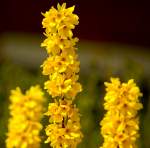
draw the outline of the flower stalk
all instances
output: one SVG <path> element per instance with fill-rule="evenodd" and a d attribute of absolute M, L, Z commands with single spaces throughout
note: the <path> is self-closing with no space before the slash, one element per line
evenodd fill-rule
<path fill-rule="evenodd" d="M 40 121 L 42 115 L 44 98 L 43 95 L 44 95 L 42 91 L 38 85 L 36 86 L 32 86 L 28 91 L 27 90 L 25 95 L 22 93 L 20 88 L 18 87 L 14 90 L 11 91 L 10 100 L 11 103 L 9 107 L 10 113 L 11 116 L 9 120 L 7 137 L 6 142 L 6 147 L 9 148 L 39 148 L 41 139 L 40 136 L 40 132 L 42 128 Z"/>
<path fill-rule="evenodd" d="M 49 79 L 45 82 L 44 86 L 47 91 L 52 97 L 55 100 L 51 103 L 49 103 L 48 111 L 44 114 L 49 116 L 49 124 L 46 128 L 46 134 L 48 137 L 45 143 L 50 143 L 51 147 L 59 148 L 63 147 L 64 148 L 76 148 L 78 143 L 80 143 L 83 136 L 80 130 L 80 115 L 76 105 L 73 104 L 73 101 L 78 93 L 81 92 L 82 88 L 80 83 L 78 81 L 79 75 L 78 77 L 80 61 L 79 63 L 78 58 L 76 52 L 77 48 L 75 46 L 78 39 L 73 37 L 72 31 L 78 23 L 78 16 L 75 14 L 73 14 L 74 6 L 66 8 L 66 3 L 61 4 L 63 5 L 58 4 L 56 9 L 52 6 L 50 10 L 43 14 L 44 18 L 42 22 L 43 28 L 45 28 L 45 36 L 47 37 L 41 45 L 42 47 L 46 47 L 46 50 L 48 54 L 48 58 L 44 62 L 42 65 L 43 71 L 43 75 L 47 75 Z"/>
<path fill-rule="evenodd" d="M 106 94 L 104 99 L 105 101 L 104 105 L 104 109 L 107 111 L 103 119 L 100 123 L 101 127 L 101 133 L 104 139 L 104 142 L 101 148 L 135 148 L 137 147 L 136 142 L 136 141 L 139 136 L 139 132 L 138 134 L 139 128 L 139 118 L 137 115 L 138 111 L 143 107 L 138 98 L 142 96 L 142 95 L 139 88 L 135 84 L 133 79 L 129 80 L 127 83 L 123 83 L 121 84 L 120 80 L 117 78 L 111 78 L 111 82 L 110 83 L 106 82 L 105 84 L 106 88 Z"/>

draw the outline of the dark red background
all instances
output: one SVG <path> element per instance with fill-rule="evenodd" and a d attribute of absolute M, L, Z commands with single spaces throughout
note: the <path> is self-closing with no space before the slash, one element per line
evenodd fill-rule
<path fill-rule="evenodd" d="M 84 39 L 101 41 L 113 41 L 123 43 L 132 44 L 150 47 L 150 3 L 148 0 L 146 1 L 143 0 L 139 2 L 136 0 L 88 0 L 90 1 L 82 0 L 66 0 L 68 7 L 75 3 L 76 7 L 76 12 L 80 18 L 80 25 L 77 27 L 76 32 L 80 39 Z M 41 33 L 42 35 L 43 30 L 41 26 L 42 17 L 41 12 L 44 12 L 50 8 L 50 6 L 55 5 L 59 1 L 53 0 L 24 0 L 26 1 L 18 0 L 5 0 L 1 5 L 1 11 L 2 17 L 0 29 L 1 33 L 10 31 L 25 32 Z M 60 3 L 64 2 L 64 0 L 59 0 Z"/>

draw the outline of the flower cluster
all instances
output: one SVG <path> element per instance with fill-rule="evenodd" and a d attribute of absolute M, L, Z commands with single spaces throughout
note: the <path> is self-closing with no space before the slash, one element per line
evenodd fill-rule
<path fill-rule="evenodd" d="M 79 70 L 79 61 L 77 60 L 77 56 L 75 52 L 76 50 L 75 45 L 78 40 L 77 38 L 73 38 L 72 36 L 73 36 L 72 30 L 78 23 L 78 16 L 72 13 L 74 9 L 74 7 L 66 8 L 66 4 L 64 3 L 61 7 L 58 3 L 57 8 L 59 9 L 57 10 L 53 7 L 43 15 L 45 16 L 42 23 L 43 24 L 43 28 L 46 28 L 45 36 L 47 37 L 41 45 L 42 47 L 46 47 L 49 56 L 42 66 L 43 68 L 43 74 L 49 76 L 49 80 L 45 83 L 45 89 L 47 89 L 49 93 L 53 97 L 61 96 L 63 97 L 67 97 L 67 99 L 75 97 L 77 93 L 81 91 L 81 87 L 80 83 L 77 82 L 78 78 L 77 72 L 78 74 Z"/>
<path fill-rule="evenodd" d="M 9 148 L 39 148 L 40 146 L 40 138 L 39 134 L 41 129 L 42 129 L 42 125 L 41 125 L 40 121 L 42 114 L 43 109 L 43 105 L 42 105 L 44 101 L 43 93 L 39 86 L 33 86 L 26 92 L 25 96 L 24 93 L 23 95 L 19 87 L 14 90 L 11 91 L 10 102 L 11 100 L 11 105 L 9 106 L 11 118 L 9 120 L 7 137 L 6 142 L 6 147 Z"/>
<path fill-rule="evenodd" d="M 48 112 L 45 114 L 50 117 L 49 121 L 50 125 L 47 126 L 46 130 L 46 134 L 49 138 L 45 142 L 50 142 L 52 147 L 61 148 L 59 147 L 70 148 L 70 147 L 75 148 L 81 140 L 82 136 L 80 129 L 80 120 L 78 110 L 72 103 L 76 96 L 82 89 L 81 85 L 78 81 L 79 75 L 78 77 L 80 63 L 77 56 L 76 51 L 77 50 L 75 46 L 79 38 L 73 38 L 73 34 L 72 31 L 78 23 L 78 15 L 73 14 L 74 6 L 67 8 L 65 2 L 61 5 L 57 4 L 57 10 L 53 7 L 48 11 L 44 14 L 44 18 L 42 22 L 43 28 L 45 28 L 45 36 L 47 37 L 41 45 L 41 46 L 46 48 L 48 54 L 48 58 L 44 62 L 42 65 L 43 71 L 43 75 L 48 75 L 49 80 L 45 82 L 45 88 L 55 101 L 49 104 Z"/>
<path fill-rule="evenodd" d="M 56 148 L 62 147 L 66 148 L 68 147 L 75 148 L 80 141 L 81 143 L 81 138 L 82 134 L 80 130 L 80 120 L 78 110 L 75 105 L 72 105 L 72 102 L 68 100 L 60 100 L 59 102 L 57 101 L 54 102 L 49 104 L 48 112 L 45 114 L 48 116 L 50 116 L 49 121 L 50 123 L 54 123 L 49 125 L 48 125 L 46 129 L 46 133 L 48 137 L 48 139 L 46 140 L 46 144 L 47 143 L 51 141 L 51 146 L 54 147 L 58 147 Z"/>
<path fill-rule="evenodd" d="M 139 120 L 137 116 L 137 112 L 142 108 L 142 104 L 139 102 L 139 98 L 138 97 L 142 96 L 139 89 L 136 85 L 132 79 L 127 82 L 129 83 L 123 83 L 121 84 L 120 80 L 117 78 L 111 78 L 111 83 L 105 83 L 106 89 L 106 95 L 104 99 L 105 100 L 104 107 L 107 112 L 104 118 L 101 122 L 100 125 L 102 126 L 101 131 L 102 134 L 104 138 L 104 142 L 102 147 L 100 148 L 109 148 L 107 147 L 114 148 L 123 148 L 130 147 L 135 148 L 136 146 L 136 140 L 139 136 L 138 132 L 139 128 Z"/>

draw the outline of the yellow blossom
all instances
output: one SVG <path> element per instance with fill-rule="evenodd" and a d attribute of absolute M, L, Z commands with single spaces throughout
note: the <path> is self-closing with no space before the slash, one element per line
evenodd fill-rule
<path fill-rule="evenodd" d="M 43 68 L 43 74 L 45 75 L 49 75 L 56 72 L 58 73 L 62 73 L 66 71 L 69 71 L 67 72 L 72 73 L 74 71 L 76 73 L 80 72 L 79 71 L 79 62 L 75 60 L 73 56 L 72 55 L 68 56 L 64 55 L 65 56 L 61 55 L 63 56 L 52 56 L 47 58 L 47 60 L 45 60 L 42 66 Z"/>
<path fill-rule="evenodd" d="M 139 119 L 137 116 L 138 110 L 142 109 L 142 105 L 139 100 L 139 97 L 142 96 L 139 89 L 135 84 L 133 79 L 129 80 L 127 83 L 123 83 L 121 84 L 120 80 L 117 78 L 111 78 L 111 83 L 106 82 L 105 84 L 106 88 L 106 94 L 104 100 L 105 100 L 104 107 L 107 112 L 104 117 L 102 121 L 100 122 L 101 128 L 101 133 L 104 138 L 104 142 L 101 148 L 109 148 L 107 147 L 114 148 L 125 148 L 129 147 L 136 148 L 136 140 L 139 136 L 138 132 L 139 128 Z"/>
<path fill-rule="evenodd" d="M 64 3 L 61 7 L 58 3 L 57 8 L 59 9 L 57 10 L 53 7 L 48 11 L 44 14 L 43 14 L 45 18 L 43 20 L 42 25 L 43 23 L 43 28 L 46 28 L 46 34 L 48 35 L 54 33 L 56 33 L 58 30 L 58 34 L 61 36 L 64 36 L 65 38 L 68 37 L 72 37 L 72 33 L 71 29 L 74 29 L 75 25 L 79 24 L 78 23 L 78 16 L 74 14 L 73 15 L 74 7 L 75 6 L 68 8 L 66 8 L 66 4 Z"/>
<path fill-rule="evenodd" d="M 40 121 L 43 109 L 43 105 L 42 105 L 44 101 L 43 93 L 39 86 L 32 86 L 26 93 L 25 95 L 22 93 L 19 87 L 16 88 L 16 90 L 12 90 L 11 93 L 10 100 L 11 104 L 9 107 L 11 116 L 9 120 L 7 137 L 6 142 L 6 147 L 9 148 L 36 148 L 40 147 L 40 141 L 41 141 L 39 133 L 42 128 Z"/>
<path fill-rule="evenodd" d="M 46 134 L 48 137 L 45 143 L 50 143 L 51 146 L 55 148 L 76 148 L 78 143 L 82 140 L 82 134 L 80 130 L 80 116 L 77 108 L 73 105 L 73 101 L 78 93 L 81 92 L 82 88 L 81 84 L 78 81 L 79 76 L 78 75 L 80 68 L 79 69 L 80 63 L 78 57 L 76 53 L 77 48 L 75 47 L 77 42 L 78 42 L 78 38 L 74 37 L 72 31 L 78 23 L 78 16 L 75 14 L 73 14 L 74 6 L 67 8 L 65 3 L 61 5 L 59 3 L 56 10 L 53 6 L 50 10 L 43 14 L 44 18 L 42 22 L 43 28 L 45 28 L 45 34 L 46 38 L 41 45 L 41 46 L 46 48 L 48 54 L 48 58 L 44 62 L 41 67 L 43 68 L 43 75 L 48 75 L 48 80 L 44 83 L 44 87 L 47 91 L 55 100 L 54 102 L 49 104 L 48 111 L 44 114 L 49 116 L 49 124 L 46 129 Z"/>
<path fill-rule="evenodd" d="M 54 147 L 59 147 L 57 148 L 64 147 L 68 148 L 72 147 L 75 148 L 80 141 L 81 143 L 81 139 L 83 136 L 80 130 L 80 120 L 78 110 L 75 105 L 72 105 L 72 102 L 68 100 L 64 99 L 65 100 L 60 100 L 59 102 L 55 100 L 55 103 L 50 103 L 49 106 L 47 113 L 44 113 L 48 116 L 50 116 L 50 123 L 54 123 L 49 125 L 46 128 L 46 134 L 48 137 L 46 141 L 46 143 L 51 142 L 51 146 Z"/>
<path fill-rule="evenodd" d="M 75 81 L 79 78 L 75 75 L 74 75 L 70 78 L 66 79 L 66 75 L 64 74 L 60 74 L 54 73 L 56 74 L 51 75 L 51 80 L 49 80 L 46 82 L 45 83 L 45 89 L 48 89 L 49 94 L 53 96 L 52 97 L 60 96 L 64 97 L 65 96 L 66 98 L 66 95 L 68 99 L 72 98 L 73 99 L 76 95 L 76 94 L 82 90 L 81 85 L 77 82 Z M 72 93 L 73 95 L 70 94 Z"/>

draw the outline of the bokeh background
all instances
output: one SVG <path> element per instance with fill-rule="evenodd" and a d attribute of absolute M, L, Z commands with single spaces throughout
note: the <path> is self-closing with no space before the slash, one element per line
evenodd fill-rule
<path fill-rule="evenodd" d="M 138 142 L 140 148 L 150 148 L 150 77 L 150 36 L 149 38 L 150 30 L 150 2 L 145 0 L 144 1 L 126 0 L 119 1 L 105 0 L 80 1 L 78 0 L 58 0 L 60 1 L 52 0 L 32 0 L 21 1 L 19 0 L 6 0 L 1 3 L 1 8 L 0 39 L 0 148 L 5 148 L 5 143 L 9 113 L 8 109 L 10 90 L 20 86 L 24 91 L 32 85 L 39 83 L 43 89 L 43 83 L 46 78 L 41 75 L 41 70 L 40 66 L 46 57 L 46 51 L 40 47 L 40 43 L 44 40 L 42 25 L 41 26 L 42 17 L 41 12 L 44 12 L 49 9 L 53 4 L 55 7 L 57 2 L 67 2 L 68 6 L 76 5 L 75 12 L 80 16 L 80 24 L 75 29 L 74 34 L 79 37 L 80 41 L 78 45 L 78 52 L 81 63 L 80 81 L 83 85 L 83 92 L 78 95 L 76 103 L 79 108 L 82 115 L 81 118 L 82 130 L 84 134 L 84 138 L 79 147 L 82 148 L 97 148 L 102 142 L 102 138 L 100 135 L 100 131 L 99 122 L 102 118 L 104 114 L 103 103 L 104 94 L 105 94 L 104 82 L 109 81 L 110 77 L 119 77 L 123 81 L 134 78 L 143 93 L 141 100 L 144 106 L 140 113 L 140 125 L 141 129 L 140 132 L 141 136 Z M 42 120 L 44 127 L 48 124 L 46 116 Z M 48 100 L 44 107 L 47 108 L 48 103 L 51 99 L 45 91 Z M 48 148 L 50 145 L 42 143 L 42 148 Z M 41 133 L 43 142 L 45 138 L 44 129 Z"/>

